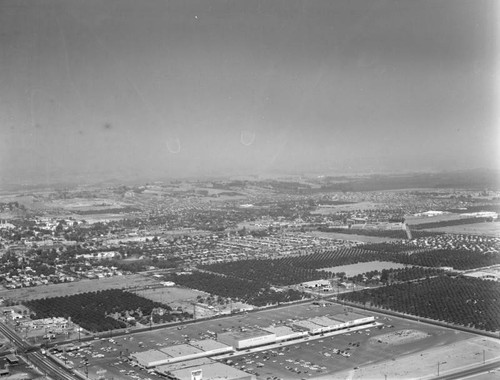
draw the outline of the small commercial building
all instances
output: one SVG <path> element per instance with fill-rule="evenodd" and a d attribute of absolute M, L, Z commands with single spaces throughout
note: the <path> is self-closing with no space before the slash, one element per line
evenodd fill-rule
<path fill-rule="evenodd" d="M 314 280 L 316 281 L 311 281 L 302 283 L 301 286 L 302 286 L 309 289 L 316 289 L 327 288 L 331 288 L 331 282 L 328 280 Z"/>

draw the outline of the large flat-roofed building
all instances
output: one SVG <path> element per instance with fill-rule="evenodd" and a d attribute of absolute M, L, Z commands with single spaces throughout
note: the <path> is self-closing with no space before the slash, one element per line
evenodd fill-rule
<path fill-rule="evenodd" d="M 152 349 L 154 350 L 149 350 L 130 354 L 130 360 L 141 366 L 147 368 L 151 368 L 163 364 L 168 363 L 170 356 L 160 351 Z"/>
<path fill-rule="evenodd" d="M 274 343 L 276 340 L 276 334 L 266 331 L 259 329 L 252 329 L 247 331 L 239 332 L 229 332 L 218 334 L 217 338 L 219 342 L 221 342 L 231 346 L 238 350 L 253 347 Z"/>
<path fill-rule="evenodd" d="M 368 317 L 354 313 L 340 314 L 340 313 L 331 318 L 324 316 L 316 317 L 304 320 L 293 322 L 292 326 L 297 329 L 308 332 L 308 333 L 313 335 L 351 327 L 373 322 L 376 320 L 373 316 Z"/>
<path fill-rule="evenodd" d="M 280 342 L 288 340 L 300 338 L 308 335 L 307 331 L 297 331 L 287 326 L 270 326 L 261 329 L 263 330 L 276 335 L 276 342 Z"/>
<path fill-rule="evenodd" d="M 336 320 L 328 317 L 322 316 L 318 316 L 320 317 L 315 317 L 310 319 L 311 322 L 329 329 L 329 331 L 343 328 L 347 327 L 347 325 L 344 321 Z"/>
<path fill-rule="evenodd" d="M 166 366 L 161 367 L 162 371 L 160 373 L 170 380 L 255 380 L 255 376 L 240 370 L 224 364 L 216 362 L 213 362 L 199 365 L 195 363 L 185 362 L 186 366 L 183 368 L 169 368 Z"/>
<path fill-rule="evenodd" d="M 348 312 L 344 313 L 339 313 L 332 316 L 333 319 L 346 323 L 351 326 L 354 325 L 358 325 L 375 321 L 375 317 L 371 316 L 367 317 L 364 315 L 352 312 Z"/>
<path fill-rule="evenodd" d="M 221 342 L 216 341 L 212 339 L 205 339 L 203 340 L 195 340 L 190 342 L 189 345 L 202 350 L 208 356 L 222 354 L 234 351 L 233 347 L 225 344 Z"/>
<path fill-rule="evenodd" d="M 203 353 L 203 350 L 192 346 L 188 344 L 177 344 L 179 345 L 170 346 L 159 348 L 159 352 L 160 351 L 168 355 L 173 358 L 186 358 L 183 360 L 188 360 L 191 356 L 196 355 Z"/>
<path fill-rule="evenodd" d="M 309 320 L 300 320 L 302 321 L 297 321 L 293 322 L 292 326 L 297 329 L 304 331 L 306 331 L 311 334 L 318 334 L 327 331 L 329 329 L 314 323 Z"/>
<path fill-rule="evenodd" d="M 147 368 L 157 367 L 163 365 L 175 363 L 225 353 L 233 351 L 233 348 L 215 340 L 207 339 L 209 340 L 200 340 L 194 341 L 190 344 L 181 344 L 172 346 L 164 347 L 157 349 L 134 353 L 129 356 L 131 360 L 141 366 Z"/>
<path fill-rule="evenodd" d="M 162 365 L 155 368 L 156 372 L 164 375 L 169 372 L 181 369 L 197 366 L 201 366 L 206 364 L 210 364 L 214 362 L 212 359 L 205 357 L 201 358 L 195 359 L 175 363 Z"/>

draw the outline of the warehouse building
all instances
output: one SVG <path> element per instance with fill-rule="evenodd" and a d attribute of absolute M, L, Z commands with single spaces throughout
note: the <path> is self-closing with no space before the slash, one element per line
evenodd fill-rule
<path fill-rule="evenodd" d="M 238 350 L 269 344 L 276 342 L 276 334 L 266 331 L 259 329 L 252 329 L 247 331 L 237 332 L 229 332 L 218 334 L 217 339 L 221 342 L 230 346 Z"/>

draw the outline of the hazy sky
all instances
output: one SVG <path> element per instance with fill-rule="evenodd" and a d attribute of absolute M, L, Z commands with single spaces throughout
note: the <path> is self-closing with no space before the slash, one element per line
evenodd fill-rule
<path fill-rule="evenodd" d="M 0 176 L 8 181 L 41 178 L 48 183 L 70 176 L 88 179 L 127 176 L 159 176 L 267 173 L 288 170 L 338 172 L 460 169 L 474 167 L 498 167 L 499 37 L 499 11 L 496 0 L 347 0 L 267 1 L 178 0 L 79 0 L 0 0 Z"/>

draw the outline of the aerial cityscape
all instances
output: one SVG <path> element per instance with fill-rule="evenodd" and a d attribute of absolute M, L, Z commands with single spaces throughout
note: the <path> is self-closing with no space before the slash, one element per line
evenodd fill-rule
<path fill-rule="evenodd" d="M 500 238 L 499 71 L 498 6 L 494 0 L 336 0 L 87 0 L 3 0 L 0 9 L 0 379 L 207 380 L 456 379 L 491 380 L 500 378 Z"/>

